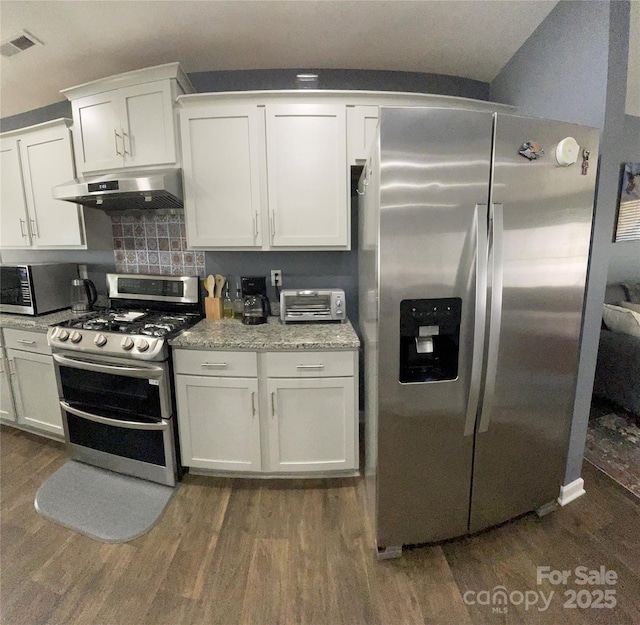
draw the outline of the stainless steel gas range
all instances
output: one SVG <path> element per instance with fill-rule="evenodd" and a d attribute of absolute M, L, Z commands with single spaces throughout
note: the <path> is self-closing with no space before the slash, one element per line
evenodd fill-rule
<path fill-rule="evenodd" d="M 71 458 L 114 471 L 173 486 L 180 477 L 180 467 L 171 361 L 168 339 L 203 318 L 197 277 L 154 276 L 131 274 L 107 274 L 107 281 L 111 307 L 48 328 L 48 340 L 53 352 L 66 441 Z"/>

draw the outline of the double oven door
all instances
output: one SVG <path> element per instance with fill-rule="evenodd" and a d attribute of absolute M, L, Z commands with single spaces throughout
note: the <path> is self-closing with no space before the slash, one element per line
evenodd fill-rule
<path fill-rule="evenodd" d="M 145 362 L 119 358 L 63 352 L 53 352 L 65 434 L 71 458 L 114 471 L 173 486 L 176 482 L 178 474 L 177 446 L 173 415 L 170 370 L 168 362 Z"/>

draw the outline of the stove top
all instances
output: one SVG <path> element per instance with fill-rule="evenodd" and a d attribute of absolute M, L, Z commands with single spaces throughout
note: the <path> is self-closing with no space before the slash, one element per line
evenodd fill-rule
<path fill-rule="evenodd" d="M 140 360 L 165 361 L 169 356 L 167 340 L 203 318 L 197 277 L 132 274 L 107 274 L 107 284 L 110 303 L 114 308 L 94 312 L 50 327 L 47 334 L 48 342 L 55 352 L 69 351 Z"/>
<path fill-rule="evenodd" d="M 165 341 L 197 322 L 203 317 L 197 313 L 171 313 L 142 310 L 108 309 L 87 314 L 77 318 L 62 322 L 48 329 L 48 339 L 50 346 L 55 349 L 76 351 L 145 360 L 165 360 L 169 352 Z"/>
<path fill-rule="evenodd" d="M 182 314 L 147 311 L 109 309 L 100 311 L 58 324 L 61 327 L 127 334 L 137 334 L 168 338 L 182 329 L 191 325 L 202 317 L 195 313 L 186 313 Z"/>

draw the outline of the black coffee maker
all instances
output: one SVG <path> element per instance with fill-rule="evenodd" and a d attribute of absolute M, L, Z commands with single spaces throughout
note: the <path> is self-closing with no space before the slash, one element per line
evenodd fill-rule
<path fill-rule="evenodd" d="M 241 277 L 241 289 L 243 300 L 243 324 L 253 325 L 265 323 L 269 314 L 269 303 L 266 292 L 266 277 Z"/>

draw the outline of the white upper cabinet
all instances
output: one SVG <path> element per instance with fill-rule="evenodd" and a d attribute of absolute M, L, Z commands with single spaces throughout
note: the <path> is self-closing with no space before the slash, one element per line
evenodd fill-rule
<path fill-rule="evenodd" d="M 367 105 L 347 106 L 347 143 L 348 161 L 349 165 L 363 164 L 369 156 L 371 151 L 377 127 L 379 114 L 379 107 Z"/>
<path fill-rule="evenodd" d="M 349 195 L 347 187 L 346 116 L 344 104 L 312 104 L 307 102 L 292 104 L 268 104 L 266 109 L 267 117 L 267 177 L 269 193 L 269 215 L 272 247 L 334 247 L 347 249 L 349 245 Z"/>
<path fill-rule="evenodd" d="M 296 103 L 292 104 L 268 104 L 266 108 L 266 131 L 268 190 L 268 205 L 272 247 L 333 247 L 347 249 L 349 245 L 348 175 L 346 157 L 346 117 L 344 104 L 328 104 Z"/>
<path fill-rule="evenodd" d="M 19 144 L 17 138 L 11 137 L 0 140 L 0 173 L 1 177 L 0 192 L 0 247 L 17 247 L 30 246 L 30 237 L 28 227 L 28 220 L 20 160 Z"/>
<path fill-rule="evenodd" d="M 0 217 L 0 244 L 1 248 L 69 249 L 86 247 L 84 217 L 83 211 L 79 206 L 65 201 L 52 199 L 52 188 L 73 178 L 75 174 L 69 126 L 71 121 L 62 119 L 3 135 L 1 141 L 2 189 Z"/>
<path fill-rule="evenodd" d="M 176 96 L 193 90 L 186 76 L 177 63 L 164 65 L 119 75 L 68 89 L 62 92 L 72 103 L 74 126 L 74 141 L 77 169 L 80 174 L 130 167 L 140 167 L 175 164 L 178 160 L 176 145 L 176 121 L 174 111 L 174 103 Z"/>
<path fill-rule="evenodd" d="M 346 158 L 346 114 L 344 103 L 279 102 L 271 98 L 240 99 L 230 103 L 223 98 L 217 104 L 215 94 L 204 98 L 186 98 L 180 113 L 187 235 L 189 245 L 197 249 L 295 250 L 308 249 L 350 249 L 349 174 Z"/>
<path fill-rule="evenodd" d="M 184 174 L 187 236 L 190 246 L 200 248 L 232 247 L 249 248 L 260 248 L 262 244 L 262 224 L 261 219 L 263 202 L 260 182 L 264 148 L 264 111 L 256 106 L 220 106 L 212 105 L 183 111 L 181 115 L 181 133 L 183 148 L 183 166 Z"/>
<path fill-rule="evenodd" d="M 72 101 L 73 116 L 76 123 L 75 136 L 75 148 L 78 173 L 116 168 L 123 166 L 122 139 L 122 131 L 120 123 L 118 102 L 116 98 L 118 91 L 110 91 Z"/>

